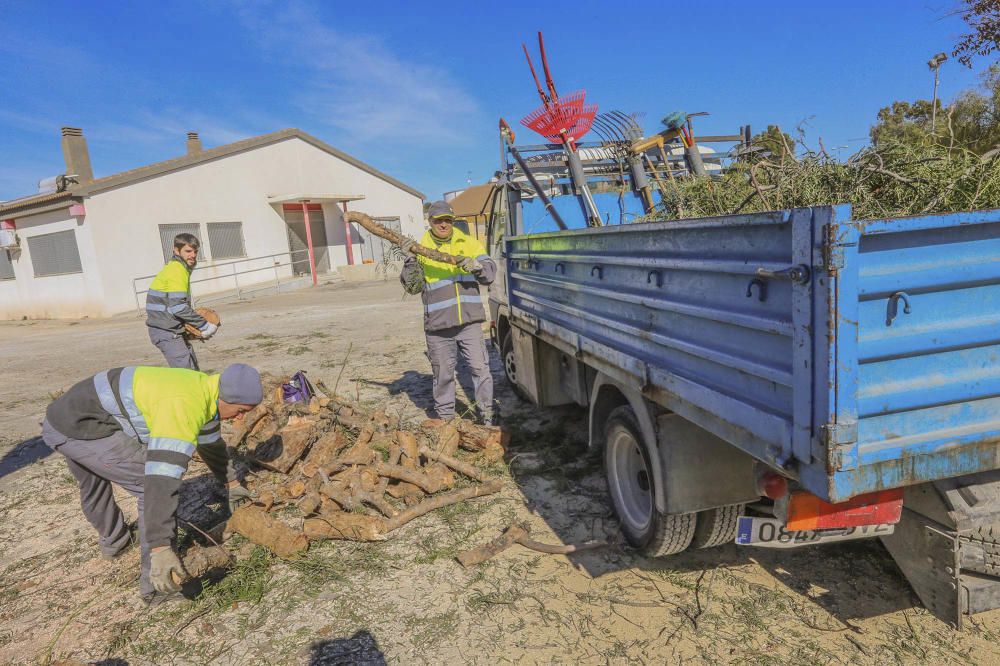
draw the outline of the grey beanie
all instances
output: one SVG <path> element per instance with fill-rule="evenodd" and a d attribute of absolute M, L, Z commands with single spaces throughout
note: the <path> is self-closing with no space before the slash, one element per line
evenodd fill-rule
<path fill-rule="evenodd" d="M 231 404 L 258 405 L 263 399 L 263 391 L 261 378 L 259 372 L 254 368 L 245 364 L 238 363 L 230 365 L 221 373 L 219 399 Z"/>

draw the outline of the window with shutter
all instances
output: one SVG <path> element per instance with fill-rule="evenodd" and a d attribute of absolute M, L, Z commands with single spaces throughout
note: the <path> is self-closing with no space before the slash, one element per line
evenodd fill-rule
<path fill-rule="evenodd" d="M 242 258 L 247 256 L 241 222 L 219 222 L 215 223 L 206 223 L 211 255 L 214 260 Z"/>
<path fill-rule="evenodd" d="M 74 230 L 65 231 L 29 237 L 27 242 L 35 277 L 40 277 L 65 274 L 82 273 L 82 266 Z"/>
<path fill-rule="evenodd" d="M 5 280 L 13 280 L 15 277 L 10 251 L 8 250 L 0 249 L 0 281 Z"/>

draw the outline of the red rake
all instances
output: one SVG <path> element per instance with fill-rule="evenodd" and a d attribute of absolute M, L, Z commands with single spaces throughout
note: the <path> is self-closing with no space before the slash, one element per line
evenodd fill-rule
<path fill-rule="evenodd" d="M 571 149 L 575 149 L 575 143 L 591 129 L 598 108 L 596 104 L 585 104 L 586 90 L 580 90 L 561 97 L 557 93 L 549 69 L 542 33 L 538 32 L 541 59 L 546 78 L 548 94 L 543 90 L 525 45 L 522 46 L 543 106 L 522 118 L 521 123 L 554 143 L 566 143 Z"/>

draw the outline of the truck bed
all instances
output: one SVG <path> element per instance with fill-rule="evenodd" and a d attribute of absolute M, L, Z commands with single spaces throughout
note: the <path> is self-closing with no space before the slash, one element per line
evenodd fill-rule
<path fill-rule="evenodd" d="M 1000 214 L 993 211 L 875 221 L 853 221 L 849 205 L 703 219 L 624 225 L 509 237 L 505 241 L 512 323 L 603 372 L 642 391 L 648 397 L 798 479 L 804 488 L 833 503 L 856 495 L 1000 467 Z"/>

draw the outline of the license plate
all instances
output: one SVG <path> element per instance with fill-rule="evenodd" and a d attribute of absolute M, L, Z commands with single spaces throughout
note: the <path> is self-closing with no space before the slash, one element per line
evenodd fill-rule
<path fill-rule="evenodd" d="M 743 516 L 739 518 L 736 545 L 777 548 L 789 548 L 810 545 L 884 536 L 892 534 L 895 526 L 891 524 L 883 524 L 833 529 L 788 531 L 782 521 L 772 518 Z"/>

